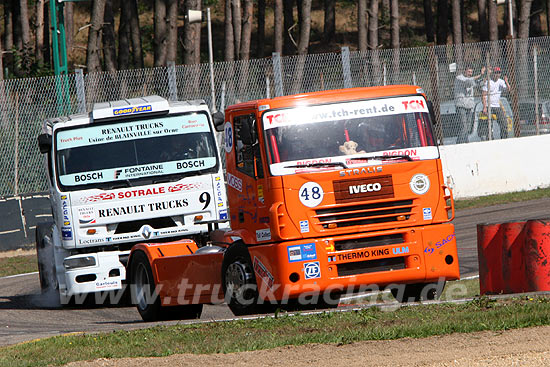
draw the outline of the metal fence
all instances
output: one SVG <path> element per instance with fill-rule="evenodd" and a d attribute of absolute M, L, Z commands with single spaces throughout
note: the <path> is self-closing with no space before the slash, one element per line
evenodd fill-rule
<path fill-rule="evenodd" d="M 421 86 L 434 103 L 437 120 L 436 133 L 441 144 L 455 144 L 463 124 L 454 102 L 454 81 L 466 63 L 472 65 L 476 75 L 483 66 L 499 66 L 508 77 L 512 88 L 508 93 L 503 94 L 501 108 L 506 119 L 506 131 L 508 138 L 550 132 L 550 104 L 550 37 L 403 49 L 376 50 L 365 52 L 351 52 L 346 47 L 339 53 L 284 57 L 275 54 L 269 59 L 214 63 L 215 94 L 216 108 L 223 111 L 224 106 L 241 101 L 329 89 L 390 84 L 415 84 Z M 51 117 L 90 111 L 94 103 L 153 94 L 157 94 L 170 99 L 205 99 L 208 104 L 212 103 L 208 64 L 199 64 L 147 69 L 96 73 L 84 75 L 81 71 L 63 78 L 51 77 L 7 80 L 0 82 L 0 123 L 2 128 L 0 138 L 0 197 L 47 191 L 47 179 L 36 141 L 43 120 Z M 483 113 L 480 101 L 482 77 L 474 90 L 477 108 L 468 118 L 469 130 L 466 142 L 500 138 L 500 129 L 496 121 L 497 113 Z"/>

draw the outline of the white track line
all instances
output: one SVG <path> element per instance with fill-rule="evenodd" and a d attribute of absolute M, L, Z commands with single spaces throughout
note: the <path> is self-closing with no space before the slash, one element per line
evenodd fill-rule
<path fill-rule="evenodd" d="M 7 279 L 21 277 L 29 275 L 38 274 L 38 270 L 37 272 L 33 272 L 29 273 L 20 274 L 8 276 L 0 277 L 0 280 L 5 279 Z"/>

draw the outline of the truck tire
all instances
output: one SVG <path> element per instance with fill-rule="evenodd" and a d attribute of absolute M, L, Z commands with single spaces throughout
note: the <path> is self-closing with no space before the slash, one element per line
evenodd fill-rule
<path fill-rule="evenodd" d="M 423 301 L 439 299 L 443 291 L 446 281 L 441 283 L 423 283 L 407 284 L 403 284 L 389 288 L 392 294 L 396 300 L 402 303 Z"/>
<path fill-rule="evenodd" d="M 132 302 L 136 305 L 139 313 L 144 321 L 148 322 L 164 320 L 185 319 L 199 319 L 202 313 L 203 305 L 198 304 L 175 306 L 161 306 L 161 300 L 156 290 L 156 286 L 151 267 L 148 257 L 141 251 L 137 251 L 132 256 L 130 267 L 130 281 Z"/>
<path fill-rule="evenodd" d="M 39 223 L 36 227 L 35 233 L 36 243 L 37 258 L 39 273 L 40 284 L 42 293 L 51 292 L 58 292 L 59 288 L 56 273 L 52 235 L 53 229 L 53 223 L 46 222 L 48 223 Z"/>
<path fill-rule="evenodd" d="M 256 280 L 250 255 L 244 243 L 239 241 L 232 245 L 226 250 L 222 264 L 222 286 L 226 302 L 235 316 L 249 315 L 261 312 L 258 302 L 259 295 Z"/>

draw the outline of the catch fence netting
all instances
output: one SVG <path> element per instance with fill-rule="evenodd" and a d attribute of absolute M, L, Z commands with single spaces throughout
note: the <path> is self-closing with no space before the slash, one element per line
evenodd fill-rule
<path fill-rule="evenodd" d="M 156 94 L 172 100 L 187 100 L 202 99 L 217 110 L 223 110 L 225 106 L 248 100 L 331 89 L 398 84 L 414 84 L 421 87 L 433 103 L 437 121 L 436 134 L 441 145 L 503 138 L 497 119 L 502 115 L 505 120 L 505 137 L 510 138 L 550 132 L 550 36 L 528 39 L 397 49 L 373 50 L 362 52 L 345 49 L 337 53 L 282 57 L 274 53 L 271 58 L 230 62 L 217 62 L 213 64 L 214 94 L 211 87 L 209 64 L 187 65 L 172 65 L 167 67 L 84 74 L 80 71 L 66 76 L 17 79 L 0 81 L 0 122 L 2 129 L 0 136 L 0 196 L 12 196 L 47 191 L 47 178 L 42 157 L 38 150 L 37 139 L 45 119 L 57 116 L 89 112 L 95 103 Z M 501 115 L 492 110 L 484 114 L 482 101 L 482 85 L 486 83 L 487 73 L 479 78 L 473 88 L 474 110 L 465 118 L 468 129 L 465 140 L 458 141 L 465 122 L 456 105 L 454 89 L 456 76 L 461 74 L 467 64 L 472 67 L 475 76 L 484 68 L 500 67 L 511 88 L 503 93 L 499 103 Z"/>

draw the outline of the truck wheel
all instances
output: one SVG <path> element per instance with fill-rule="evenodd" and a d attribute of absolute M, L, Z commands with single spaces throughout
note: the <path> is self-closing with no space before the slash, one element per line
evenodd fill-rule
<path fill-rule="evenodd" d="M 136 306 L 143 320 L 147 322 L 160 320 L 160 309 L 161 311 L 160 299 L 155 289 L 155 282 L 149 261 L 146 255 L 142 251 L 138 251 L 133 254 L 130 266 L 130 280 L 132 301 Z"/>
<path fill-rule="evenodd" d="M 56 274 L 53 243 L 52 236 L 53 223 L 39 223 L 36 227 L 35 233 L 37 257 L 40 282 L 42 293 L 53 291 L 58 292 L 58 284 Z"/>
<path fill-rule="evenodd" d="M 133 258 L 130 267 L 130 280 L 132 301 L 137 307 L 139 313 L 144 321 L 148 322 L 164 320 L 197 319 L 202 315 L 203 304 L 198 304 L 163 307 L 159 296 L 156 291 L 156 286 L 149 260 L 143 252 L 138 251 L 133 254 Z"/>
<path fill-rule="evenodd" d="M 425 301 L 430 300 L 439 299 L 443 291 L 446 281 L 441 283 L 426 283 L 404 284 L 398 285 L 390 288 L 392 294 L 396 300 L 402 303 L 413 302 Z"/>
<path fill-rule="evenodd" d="M 232 245 L 226 250 L 222 264 L 222 285 L 226 301 L 233 314 L 237 316 L 252 314 L 260 312 L 257 302 L 259 296 L 251 258 L 246 247 L 241 241 Z"/>

